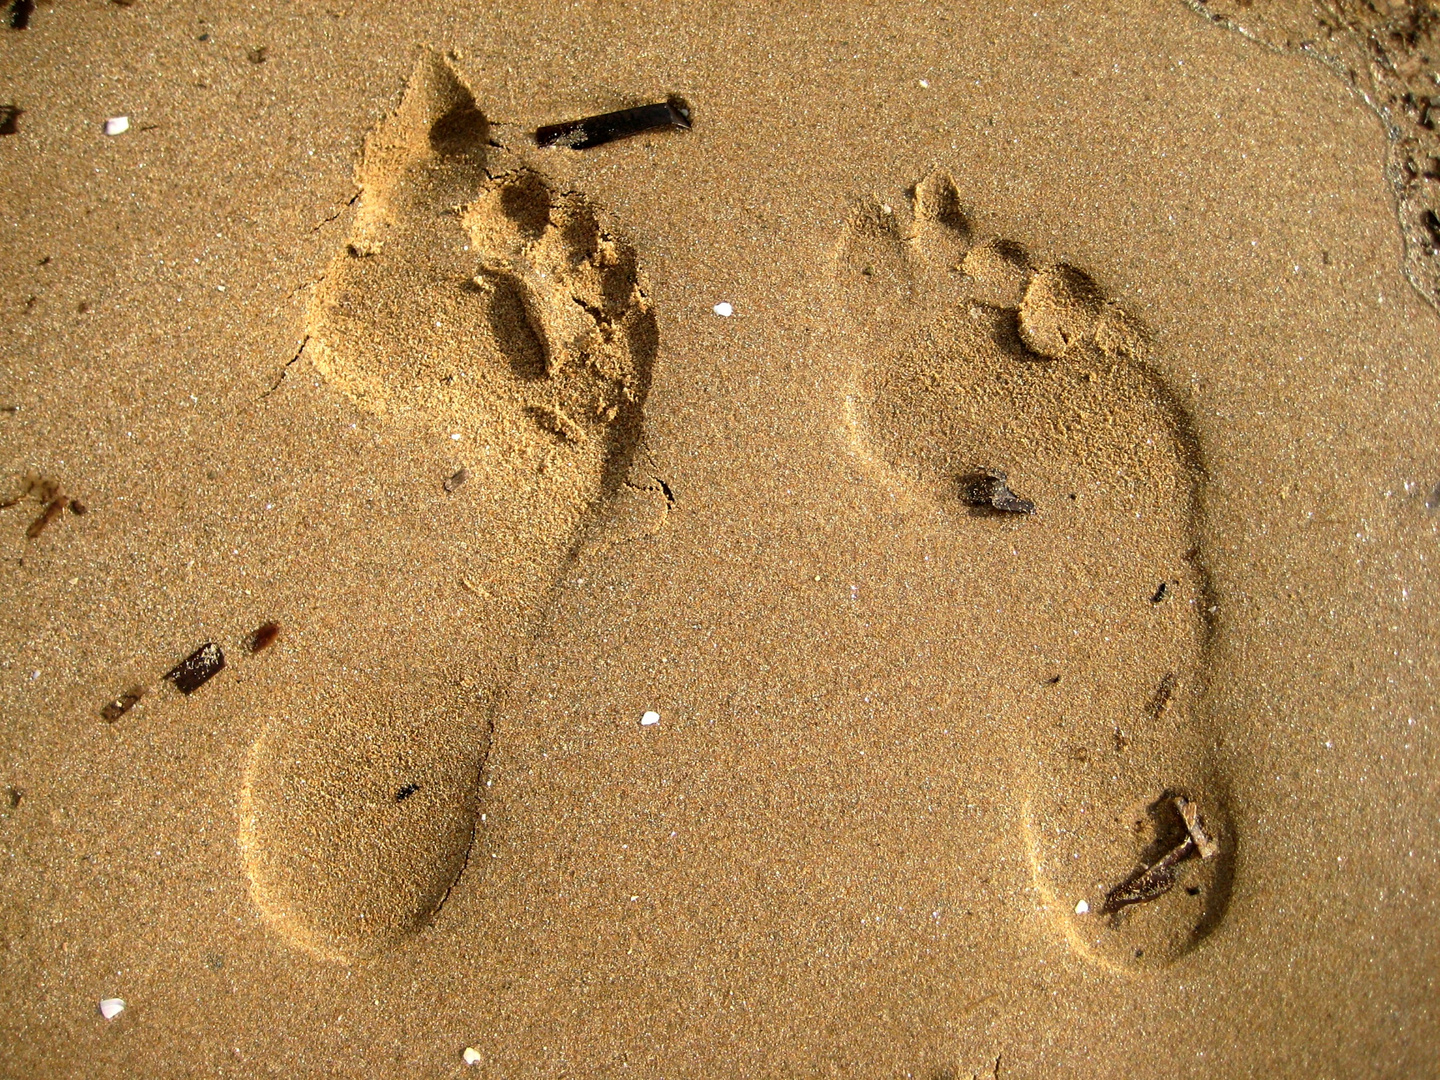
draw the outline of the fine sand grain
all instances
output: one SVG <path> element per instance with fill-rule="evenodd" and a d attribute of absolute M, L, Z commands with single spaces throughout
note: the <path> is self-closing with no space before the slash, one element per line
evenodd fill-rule
<path fill-rule="evenodd" d="M 1438 18 L 1422 4 L 882 5 L 456 5 L 177 5 L 11 4 L 0 32 L 0 712 L 0 1075 L 1046 1077 L 1430 1076 L 1437 1056 L 1437 630 L 1440 151 L 1431 117 Z M 535 145 L 536 127 L 653 102 L 683 96 L 693 122 L 582 150 Z"/>

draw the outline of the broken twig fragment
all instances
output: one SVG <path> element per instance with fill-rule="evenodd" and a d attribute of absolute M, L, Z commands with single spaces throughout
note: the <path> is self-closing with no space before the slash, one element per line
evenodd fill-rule
<path fill-rule="evenodd" d="M 1176 883 L 1176 866 L 1194 851 L 1194 842 L 1188 834 L 1181 842 L 1171 849 L 1156 863 L 1132 875 L 1109 892 L 1101 910 L 1101 914 L 1112 914 L 1127 906 L 1151 901 L 1170 891 Z"/>
<path fill-rule="evenodd" d="M 220 645 L 213 642 L 206 642 L 165 674 L 164 678 L 169 681 L 182 693 L 188 696 L 200 687 L 225 667 L 225 657 Z"/>
<path fill-rule="evenodd" d="M 65 508 L 70 501 L 65 495 L 59 495 L 48 502 L 40 516 L 34 520 L 27 529 L 26 534 L 27 539 L 36 539 L 45 529 Z"/>
<path fill-rule="evenodd" d="M 1004 513 L 1030 514 L 1034 512 L 1034 502 L 1020 497 L 1009 487 L 1005 471 L 985 468 L 972 471 L 959 477 L 960 496 L 963 502 L 972 507 Z"/>
<path fill-rule="evenodd" d="M 16 30 L 23 30 L 28 28 L 30 19 L 36 6 L 36 0 L 12 0 L 9 6 L 10 10 L 8 18 L 10 28 Z"/>
<path fill-rule="evenodd" d="M 1171 804 L 1185 826 L 1186 832 L 1158 861 L 1134 873 L 1107 894 L 1100 914 L 1112 914 L 1127 906 L 1151 901 L 1170 891 L 1176 883 L 1179 865 L 1191 856 L 1198 853 L 1202 859 L 1208 860 L 1219 854 L 1219 846 L 1205 830 L 1202 819 L 1194 803 L 1182 796 L 1172 796 Z"/>
<path fill-rule="evenodd" d="M 1208 834 L 1204 828 L 1203 821 L 1194 803 L 1181 796 L 1175 796 L 1174 804 L 1186 827 L 1187 831 L 1202 859 L 1208 860 L 1219 854 L 1218 844 Z"/>
<path fill-rule="evenodd" d="M 140 701 L 144 693 L 143 687 L 135 686 L 126 691 L 104 706 L 101 710 L 101 717 L 107 722 L 112 724 L 116 722 L 127 713 Z"/>
<path fill-rule="evenodd" d="M 690 129 L 692 125 L 690 107 L 683 97 L 672 95 L 663 102 L 598 115 L 578 120 L 539 127 L 535 133 L 536 144 L 541 147 L 558 146 L 578 150 L 586 149 L 653 130 L 664 128 Z"/>

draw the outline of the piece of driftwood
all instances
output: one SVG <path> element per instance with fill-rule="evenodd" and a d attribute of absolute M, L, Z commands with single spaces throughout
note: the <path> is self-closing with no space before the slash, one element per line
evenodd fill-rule
<path fill-rule="evenodd" d="M 542 147 L 557 146 L 578 150 L 582 150 L 657 129 L 668 128 L 690 129 L 692 125 L 690 105 L 681 97 L 672 94 L 666 101 L 597 115 L 538 128 L 535 133 L 536 144 Z"/>
<path fill-rule="evenodd" d="M 1194 854 L 1208 860 L 1219 854 L 1219 846 L 1206 830 L 1201 815 L 1193 802 L 1177 794 L 1170 799 L 1186 830 L 1186 834 L 1154 863 L 1135 872 L 1109 892 L 1101 909 L 1101 914 L 1112 914 L 1128 906 L 1152 901 L 1170 891 L 1176 885 L 1180 865 Z"/>
<path fill-rule="evenodd" d="M 1032 501 L 1019 496 L 1009 487 L 1007 473 L 999 469 L 981 468 L 962 475 L 958 481 L 961 501 L 974 508 L 1002 513 L 1029 514 L 1034 512 L 1035 507 Z"/>

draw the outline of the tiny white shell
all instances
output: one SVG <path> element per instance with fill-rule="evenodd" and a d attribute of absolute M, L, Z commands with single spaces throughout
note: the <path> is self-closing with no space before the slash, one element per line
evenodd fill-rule
<path fill-rule="evenodd" d="M 471 1066 L 477 1065 L 481 1060 L 481 1055 L 474 1047 L 466 1047 L 463 1053 L 462 1057 L 465 1064 Z"/>
<path fill-rule="evenodd" d="M 645 711 L 641 717 L 640 724 L 646 727 L 655 725 L 660 722 L 660 715 L 654 711 Z"/>
<path fill-rule="evenodd" d="M 106 998 L 99 1001 L 99 1011 L 103 1018 L 108 1021 L 112 1020 L 122 1012 L 126 1006 L 125 1000 L 118 998 Z"/>
<path fill-rule="evenodd" d="M 130 122 L 128 116 L 120 116 L 108 118 L 104 121 L 103 128 L 103 133 L 108 136 L 117 136 L 122 134 L 129 130 L 130 126 Z"/>
<path fill-rule="evenodd" d="M 1089 908 L 1088 902 L 1082 899 L 1077 904 L 1075 908 L 1075 913 L 1078 915 L 1083 915 L 1088 913 L 1090 909 Z"/>
<path fill-rule="evenodd" d="M 730 317 L 735 312 L 731 303 L 723 301 L 714 305 L 713 310 L 716 315 L 722 317 Z"/>

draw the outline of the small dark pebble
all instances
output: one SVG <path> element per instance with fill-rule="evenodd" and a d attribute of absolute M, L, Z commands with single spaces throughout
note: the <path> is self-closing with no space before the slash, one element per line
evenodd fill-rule
<path fill-rule="evenodd" d="M 280 623 L 273 621 L 267 621 L 253 631 L 247 637 L 245 641 L 245 648 L 252 655 L 261 652 L 272 644 L 280 636 L 281 630 Z"/>
<path fill-rule="evenodd" d="M 1057 685 L 1061 680 L 1061 675 L 1057 674 L 1045 679 L 1044 681 L 1046 685 Z"/>
<path fill-rule="evenodd" d="M 256 65 L 265 63 L 268 58 L 268 46 L 264 45 L 252 48 L 247 51 L 247 57 L 251 63 Z"/>
<path fill-rule="evenodd" d="M 417 791 L 419 785 L 411 783 L 407 783 L 396 791 L 394 798 L 397 803 L 402 802 L 407 799 Z"/>
<path fill-rule="evenodd" d="M 448 478 L 443 484 L 444 490 L 448 493 L 453 492 L 461 486 L 469 479 L 468 469 L 462 467 Z"/>
<path fill-rule="evenodd" d="M 1163 601 L 1167 595 L 1168 589 L 1167 583 L 1162 581 L 1152 596 L 1151 601 L 1152 604 L 1157 604 Z"/>
<path fill-rule="evenodd" d="M 207 642 L 198 648 L 163 676 L 182 693 L 188 695 L 198 689 L 225 667 L 225 659 L 221 645 L 213 642 Z"/>
<path fill-rule="evenodd" d="M 114 723 L 131 710 L 143 697 L 143 688 L 137 686 L 128 690 L 102 708 L 100 717 L 109 723 Z"/>
<path fill-rule="evenodd" d="M 1034 502 L 1020 497 L 1008 486 L 1007 475 L 1003 470 L 986 469 L 974 470 L 959 477 L 960 498 L 969 506 L 984 510 L 991 510 L 1004 513 L 1029 514 L 1034 512 Z"/>
<path fill-rule="evenodd" d="M 24 111 L 16 105 L 12 103 L 0 105 L 0 136 L 14 135 L 18 133 L 18 120 Z"/>
<path fill-rule="evenodd" d="M 12 810 L 17 809 L 23 800 L 24 796 L 23 789 L 7 786 L 5 789 L 5 799 L 8 809 Z"/>
<path fill-rule="evenodd" d="M 86 514 L 88 510 L 87 506 L 78 500 L 71 499 L 68 507 L 72 514 L 78 516 L 82 516 Z"/>

